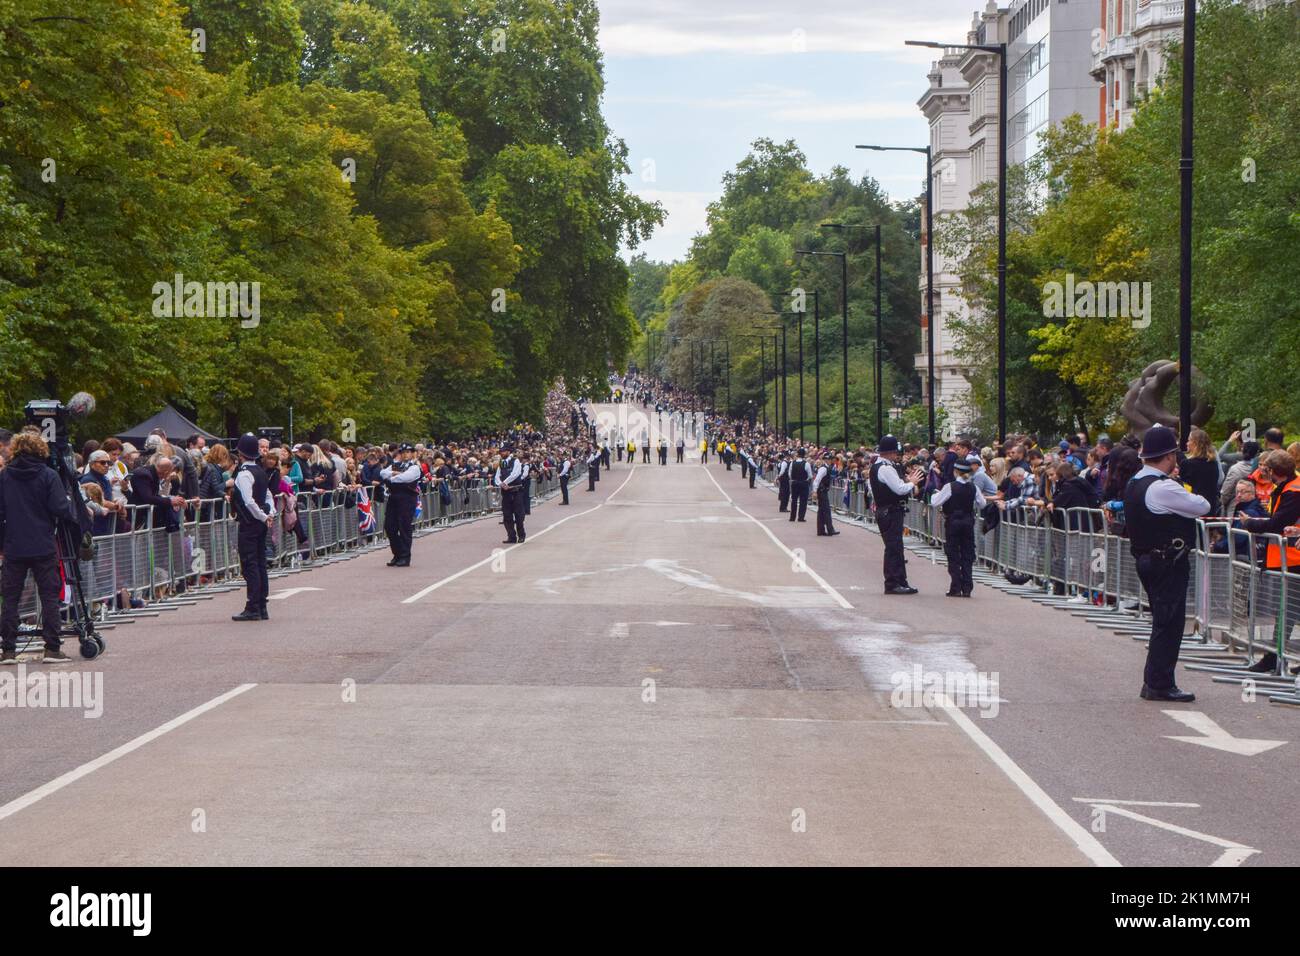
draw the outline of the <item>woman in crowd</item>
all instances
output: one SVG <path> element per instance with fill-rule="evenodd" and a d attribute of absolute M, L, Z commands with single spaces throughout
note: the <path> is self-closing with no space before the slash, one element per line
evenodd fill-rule
<path fill-rule="evenodd" d="M 232 481 L 233 464 L 225 446 L 218 442 L 208 448 L 200 477 L 199 496 L 201 500 L 200 511 L 200 520 L 205 522 L 215 518 L 220 519 L 226 516 L 226 492 Z"/>
<path fill-rule="evenodd" d="M 1224 477 L 1208 434 L 1203 429 L 1195 428 L 1188 433 L 1187 458 L 1180 464 L 1179 473 L 1180 480 L 1191 488 L 1192 493 L 1204 498 L 1211 503 L 1210 518 L 1219 514 L 1219 492 Z"/>

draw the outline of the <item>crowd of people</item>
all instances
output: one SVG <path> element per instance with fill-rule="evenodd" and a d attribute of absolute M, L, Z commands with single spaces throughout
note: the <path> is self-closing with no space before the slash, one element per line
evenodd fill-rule
<path fill-rule="evenodd" d="M 992 527 L 1009 514 L 1031 522 L 1049 522 L 1057 528 L 1100 530 L 1100 522 L 1113 533 L 1125 536 L 1124 489 L 1143 465 L 1139 457 L 1140 436 L 1130 434 L 1116 441 L 1103 432 L 1093 440 L 1081 432 L 1045 442 L 1035 433 L 1018 433 L 1001 443 L 982 445 L 964 437 L 932 447 L 915 443 L 901 443 L 898 458 L 899 473 L 922 472 L 917 498 L 928 503 L 955 478 L 959 461 L 970 466 L 970 481 L 981 494 L 985 527 Z M 1281 429 L 1267 429 L 1260 442 L 1233 431 L 1217 448 L 1204 428 L 1194 428 L 1189 434 L 1186 452 L 1179 455 L 1177 478 L 1212 506 L 1206 518 L 1216 522 L 1207 538 L 1214 551 L 1227 552 L 1230 543 L 1221 523 L 1237 528 L 1234 541 L 1244 547 L 1247 532 L 1300 535 L 1300 482 L 1296 481 L 1300 442 L 1286 443 Z M 818 445 L 741 418 L 701 414 L 702 429 L 707 438 L 698 448 L 703 457 L 711 453 L 728 466 L 774 481 L 801 456 L 814 474 L 823 467 L 845 506 L 855 491 L 863 502 L 871 502 L 869 471 L 880 456 L 879 448 Z M 640 374 L 611 377 L 610 401 L 635 401 L 665 413 L 707 407 L 707 400 L 695 398 L 668 384 Z M 1287 566 L 1300 567 L 1300 550 L 1296 550 Z"/>

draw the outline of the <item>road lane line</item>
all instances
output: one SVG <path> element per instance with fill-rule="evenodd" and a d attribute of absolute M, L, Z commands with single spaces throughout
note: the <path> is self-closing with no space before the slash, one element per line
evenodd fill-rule
<path fill-rule="evenodd" d="M 254 682 L 239 686 L 183 714 L 91 761 L 76 768 L 0 807 L 0 820 L 12 815 L 143 746 L 170 731 L 219 706 L 229 700 L 257 686 Z"/>
<path fill-rule="evenodd" d="M 496 550 L 481 560 L 425 588 L 400 602 L 406 604 L 415 603 L 429 594 L 471 572 L 522 546 L 527 542 L 525 541 L 500 550 Z M 625 486 L 635 472 L 637 466 L 633 465 L 624 480 L 606 500 L 584 511 L 569 515 L 528 536 L 534 540 L 556 527 L 575 518 L 589 514 L 599 509 Z"/>
<path fill-rule="evenodd" d="M 700 466 L 718 490 L 737 511 L 755 524 L 791 559 L 794 564 L 799 566 L 829 595 L 844 609 L 853 609 L 853 605 L 837 590 L 816 572 L 808 563 L 806 558 L 800 558 L 788 547 L 763 523 L 736 504 L 714 478 L 706 466 Z"/>
<path fill-rule="evenodd" d="M 1025 795 L 1040 810 L 1097 866 L 1118 867 L 1122 865 L 1088 830 L 1071 817 L 1016 764 L 1012 759 L 945 695 L 939 695 L 939 706 L 959 728 L 967 734 Z"/>

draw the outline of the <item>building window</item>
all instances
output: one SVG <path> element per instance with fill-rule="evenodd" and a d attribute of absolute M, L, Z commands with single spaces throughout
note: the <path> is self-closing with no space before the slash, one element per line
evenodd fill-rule
<path fill-rule="evenodd" d="M 1045 92 L 1013 117 L 1009 125 L 1009 141 L 1013 143 L 1019 141 L 1045 124 L 1047 120 L 1048 104 L 1047 94 Z"/>
<path fill-rule="evenodd" d="M 1011 92 L 1017 91 L 1048 64 L 1048 38 L 1044 37 L 1021 57 L 1012 68 L 1010 87 Z"/>

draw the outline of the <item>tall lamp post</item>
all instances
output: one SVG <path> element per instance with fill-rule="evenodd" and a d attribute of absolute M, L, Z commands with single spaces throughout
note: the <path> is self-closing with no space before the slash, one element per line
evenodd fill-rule
<path fill-rule="evenodd" d="M 1191 388 L 1192 366 L 1192 234 L 1193 208 L 1193 133 L 1196 0 L 1185 0 L 1184 10 L 1182 62 L 1182 99 L 1180 177 L 1180 273 L 1179 296 L 1180 444 L 1185 450 L 1191 427 L 1192 392 Z"/>
<path fill-rule="evenodd" d="M 936 434 L 935 353 L 934 348 L 935 324 L 934 305 L 933 234 L 932 147 L 895 147 L 872 145 L 858 145 L 854 148 L 876 151 L 910 151 L 924 154 L 926 160 L 925 219 L 926 253 L 927 379 L 928 413 L 928 442 L 931 447 L 935 446 Z"/>
<path fill-rule="evenodd" d="M 839 257 L 841 264 L 841 283 L 842 317 L 843 324 L 842 335 L 843 417 L 843 430 L 845 446 L 848 446 L 849 415 L 848 398 L 848 300 L 847 273 L 847 253 L 809 250 L 796 250 L 796 254 L 805 255 Z M 818 426 L 820 426 L 820 416 L 818 416 Z"/>
<path fill-rule="evenodd" d="M 869 229 L 874 231 L 875 259 L 875 339 L 874 372 L 877 413 L 876 418 L 876 433 L 877 441 L 884 434 L 883 395 L 883 335 L 882 312 L 882 254 L 881 225 L 848 224 L 840 223 L 823 223 L 821 227 L 840 230 L 849 229 Z"/>
<path fill-rule="evenodd" d="M 998 292 L 998 439 L 1004 445 L 1006 438 L 1006 284 L 1007 272 L 1006 249 L 1006 192 L 1008 85 L 1007 45 L 1003 43 L 989 44 L 947 44 L 931 41 L 905 41 L 905 45 L 918 46 L 943 50 L 948 49 L 976 50 L 997 55 L 999 60 L 998 172 L 998 251 L 997 270 Z"/>

